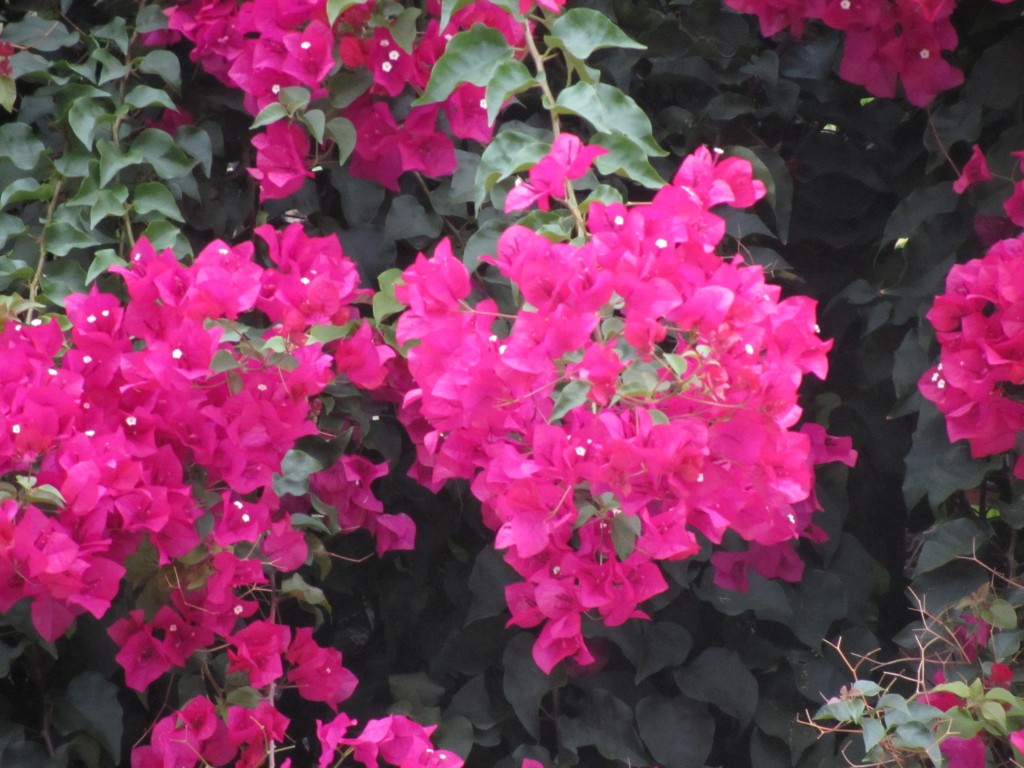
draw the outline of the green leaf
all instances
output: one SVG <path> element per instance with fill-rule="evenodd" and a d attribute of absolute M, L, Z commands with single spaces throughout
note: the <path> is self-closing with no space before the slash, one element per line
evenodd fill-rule
<path fill-rule="evenodd" d="M 157 213 L 167 218 L 180 222 L 184 221 L 174 197 L 166 187 L 158 182 L 145 182 L 136 186 L 133 192 L 132 205 L 136 213 L 140 215 L 151 213 Z"/>
<path fill-rule="evenodd" d="M 914 577 L 935 569 L 959 558 L 971 555 L 979 548 L 979 543 L 988 541 L 992 534 L 991 528 L 986 523 L 968 518 L 957 518 L 941 522 L 926 533 L 913 573 Z"/>
<path fill-rule="evenodd" d="M 338 163 L 345 163 L 355 148 L 356 140 L 356 133 L 355 128 L 351 121 L 342 117 L 335 117 L 327 122 L 325 128 L 325 136 L 333 140 L 338 149 Z"/>
<path fill-rule="evenodd" d="M 648 156 L 663 156 L 667 154 L 654 139 L 649 118 L 633 99 L 614 86 L 601 83 L 595 84 L 580 82 L 560 92 L 556 102 L 556 112 L 574 114 L 584 118 L 599 132 L 624 135 L 640 146 Z"/>
<path fill-rule="evenodd" d="M 389 30 L 396 43 L 408 54 L 412 54 L 417 32 L 416 22 L 421 13 L 421 8 L 407 7 L 394 19 Z"/>
<path fill-rule="evenodd" d="M 193 125 L 181 126 L 176 132 L 175 139 L 176 144 L 199 163 L 205 175 L 209 178 L 212 168 L 212 143 L 209 133 L 201 127 Z"/>
<path fill-rule="evenodd" d="M 323 144 L 324 138 L 326 117 L 323 111 L 318 109 L 310 109 L 298 113 L 297 117 L 300 122 L 306 126 L 311 136 L 317 145 Z"/>
<path fill-rule="evenodd" d="M 665 668 L 677 666 L 685 661 L 693 646 L 693 638 L 689 631 L 681 625 L 666 621 L 658 621 L 653 623 L 642 623 L 642 640 L 639 660 L 634 681 L 637 685 L 651 675 Z"/>
<path fill-rule="evenodd" d="M 77 33 L 70 31 L 65 24 L 58 20 L 49 18 L 44 18 L 33 13 L 25 16 L 22 20 L 6 25 L 3 29 L 3 41 L 17 46 L 42 52 L 53 52 L 65 47 L 75 46 L 79 39 Z"/>
<path fill-rule="evenodd" d="M 52 195 L 53 190 L 51 184 L 41 184 L 34 178 L 17 179 L 6 186 L 0 194 L 0 208 L 4 208 L 10 203 L 22 202 L 28 200 L 46 200 Z"/>
<path fill-rule="evenodd" d="M 460 83 L 469 82 L 479 86 L 486 86 L 499 65 L 514 58 L 514 52 L 500 31 L 482 24 L 476 24 L 470 29 L 456 34 L 448 44 L 443 55 L 434 65 L 426 90 L 414 103 L 414 107 L 446 100 Z"/>
<path fill-rule="evenodd" d="M 111 21 L 101 26 L 98 26 L 90 30 L 90 36 L 103 40 L 111 41 L 121 52 L 123 56 L 128 53 L 129 39 L 126 22 L 124 18 L 118 16 L 113 18 Z"/>
<path fill-rule="evenodd" d="M 102 249 L 97 251 L 90 262 L 88 270 L 86 274 L 86 284 L 90 286 L 99 276 L 108 271 L 111 266 L 127 266 L 128 262 L 118 256 L 116 251 L 112 249 Z"/>
<path fill-rule="evenodd" d="M 160 129 L 144 129 L 132 144 L 131 151 L 140 155 L 152 167 L 160 179 L 176 179 L 188 174 L 197 162 L 190 159 L 175 143 L 174 138 Z"/>
<path fill-rule="evenodd" d="M 398 301 L 395 297 L 395 284 L 400 282 L 403 270 L 394 268 L 386 270 L 378 275 L 378 283 L 381 289 L 373 296 L 372 305 L 374 320 L 378 323 L 395 314 L 405 309 L 405 305 Z"/>
<path fill-rule="evenodd" d="M 600 173 L 608 175 L 615 174 L 636 182 L 650 189 L 660 189 L 666 182 L 650 163 L 646 150 L 625 134 L 613 133 L 599 133 L 591 138 L 591 144 L 604 147 L 609 152 L 595 159 L 595 166 Z"/>
<path fill-rule="evenodd" d="M 489 124 L 493 124 L 497 117 L 502 107 L 512 96 L 539 85 L 538 79 L 532 75 L 523 63 L 515 58 L 500 62 L 496 67 L 486 85 L 485 98 L 487 109 L 487 116 Z"/>
<path fill-rule="evenodd" d="M 407 240 L 417 238 L 434 238 L 442 231 L 442 218 L 433 212 L 428 212 L 418 200 L 412 195 L 401 195 L 394 199 L 386 217 L 384 235 L 388 240 Z"/>
<path fill-rule="evenodd" d="M 600 689 L 591 689 L 585 693 L 585 697 L 578 708 L 579 716 L 558 718 L 558 726 L 565 748 L 575 751 L 583 747 L 593 747 L 606 759 L 634 765 L 644 765 L 643 746 L 634 728 L 634 717 L 630 707 L 607 691 Z"/>
<path fill-rule="evenodd" d="M 32 127 L 23 123 L 8 123 L 0 127 L 0 158 L 6 158 L 18 169 L 28 171 L 34 168 L 45 151 L 45 146 L 36 136 Z"/>
<path fill-rule="evenodd" d="M 588 394 L 592 386 L 590 382 L 585 380 L 573 380 L 564 385 L 557 393 L 553 393 L 554 405 L 549 421 L 550 424 L 560 419 L 570 411 L 586 402 Z"/>
<path fill-rule="evenodd" d="M 621 513 L 613 514 L 611 524 L 611 537 L 617 557 L 624 562 L 635 549 L 635 542 L 641 531 L 641 521 L 637 516 Z"/>
<path fill-rule="evenodd" d="M 724 648 L 712 647 L 702 652 L 694 661 L 676 671 L 675 678 L 680 690 L 685 691 L 688 697 L 716 705 L 720 710 L 738 719 L 741 730 L 751 721 L 758 704 L 758 682 L 737 654 Z"/>
<path fill-rule="evenodd" d="M 9 113 L 13 111 L 14 106 L 17 96 L 17 89 L 15 80 L 11 77 L 3 74 L 0 78 L 0 106 Z"/>
<path fill-rule="evenodd" d="M 119 218 L 125 214 L 125 203 L 128 197 L 128 188 L 124 185 L 115 185 L 98 190 L 94 201 L 90 209 L 90 226 L 95 229 L 104 218 L 110 217 Z"/>
<path fill-rule="evenodd" d="M 260 691 L 249 686 L 243 686 L 230 691 L 225 698 L 225 703 L 230 706 L 239 706 L 249 709 L 253 709 L 266 699 Z"/>
<path fill-rule="evenodd" d="M 93 96 L 81 96 L 73 101 L 68 111 L 67 118 L 73 133 L 87 149 L 92 149 L 95 131 L 100 122 L 112 122 L 114 117 L 100 101 Z"/>
<path fill-rule="evenodd" d="M 340 15 L 350 8 L 363 4 L 366 0 L 327 0 L 327 11 L 328 23 L 333 26 L 334 23 Z"/>
<path fill-rule="evenodd" d="M 55 711 L 55 725 L 65 734 L 83 731 L 94 737 L 114 760 L 120 759 L 123 728 L 122 721 L 122 709 L 118 699 L 118 687 L 97 672 L 85 671 L 71 681 L 64 696 L 60 699 Z"/>
<path fill-rule="evenodd" d="M 59 221 L 54 223 L 45 230 L 45 240 L 47 252 L 57 256 L 64 256 L 73 250 L 80 248 L 87 248 L 97 245 L 100 241 L 92 234 L 67 221 Z"/>
<path fill-rule="evenodd" d="M 714 743 L 715 721 L 705 706 L 697 703 L 685 696 L 667 697 L 660 694 L 653 694 L 641 700 L 636 707 L 636 719 L 640 736 L 654 758 L 665 768 L 691 768 L 704 765 Z"/>
<path fill-rule="evenodd" d="M 941 182 L 933 185 L 916 188 L 897 205 L 886 224 L 885 230 L 879 244 L 880 249 L 899 238 L 912 236 L 920 225 L 935 217 L 953 212 L 957 206 L 959 197 L 948 182 Z"/>
<path fill-rule="evenodd" d="M 280 495 L 291 495 L 302 496 L 308 492 L 308 484 L 310 475 L 323 469 L 322 463 L 306 452 L 292 448 L 284 456 L 281 467 L 281 475 L 275 476 L 274 485 L 274 491 Z"/>
<path fill-rule="evenodd" d="M 288 117 L 288 111 L 282 103 L 276 101 L 268 104 L 256 115 L 250 127 L 253 131 Z"/>
<path fill-rule="evenodd" d="M 115 80 L 119 80 L 126 77 L 130 69 L 130 65 L 111 54 L 108 50 L 102 48 L 94 51 L 90 58 L 99 64 L 99 74 L 95 81 L 99 86 Z"/>
<path fill-rule="evenodd" d="M 1010 630 L 1015 629 L 1018 625 L 1016 612 L 1012 605 L 1006 601 L 1001 599 L 995 599 L 983 612 L 983 617 L 996 628 Z"/>
<path fill-rule="evenodd" d="M 530 168 L 550 150 L 550 143 L 545 143 L 526 133 L 515 130 L 506 130 L 495 136 L 482 154 L 476 176 L 476 195 L 475 204 L 477 208 L 481 207 L 488 193 L 497 182 L 513 174 Z"/>
<path fill-rule="evenodd" d="M 283 594 L 292 597 L 309 606 L 320 607 L 330 611 L 331 606 L 323 590 L 307 583 L 299 573 L 295 572 L 283 580 L 280 589 Z"/>
<path fill-rule="evenodd" d="M 552 38 L 548 39 L 549 45 L 556 45 L 579 59 L 586 60 L 595 50 L 612 47 L 645 50 L 645 46 L 631 39 L 604 13 L 594 10 L 582 8 L 575 8 L 566 11 L 557 17 L 551 26 Z"/>
<path fill-rule="evenodd" d="M 862 731 L 865 752 L 869 752 L 877 746 L 885 736 L 886 732 L 885 726 L 879 721 L 874 719 L 869 718 L 863 720 L 860 724 Z"/>
<path fill-rule="evenodd" d="M 538 668 L 532 657 L 532 636 L 527 633 L 519 633 L 506 646 L 502 659 L 504 672 L 503 681 L 504 698 L 509 702 L 526 731 L 535 739 L 540 739 L 540 705 L 543 698 L 548 692 L 565 684 L 567 677 L 563 666 L 556 667 L 549 676 Z"/>
<path fill-rule="evenodd" d="M 170 51 L 159 49 L 155 49 L 148 52 L 138 63 L 138 69 L 141 74 L 155 76 L 160 78 L 169 85 L 176 89 L 181 86 L 181 72 L 180 63 L 177 56 Z"/>
<path fill-rule="evenodd" d="M 100 187 L 107 187 L 123 168 L 142 163 L 145 157 L 141 152 L 131 149 L 127 152 L 122 152 L 118 145 L 107 139 L 100 139 L 95 143 L 99 156 L 99 177 L 98 182 Z"/>

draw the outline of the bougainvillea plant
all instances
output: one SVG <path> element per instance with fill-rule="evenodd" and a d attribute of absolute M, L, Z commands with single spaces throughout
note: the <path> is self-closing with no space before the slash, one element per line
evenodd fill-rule
<path fill-rule="evenodd" d="M 875 472 L 887 440 L 866 441 L 869 469 L 829 419 L 881 410 L 858 399 L 865 389 L 818 323 L 845 337 L 906 324 L 948 271 L 947 290 L 929 314 L 942 351 L 920 385 L 973 455 L 957 475 L 966 510 L 927 539 L 914 575 L 925 580 L 1017 514 L 1010 457 L 1020 430 L 1019 280 L 1020 170 L 1006 158 L 1024 142 L 979 136 L 1010 124 L 1012 108 L 978 84 L 992 49 L 1011 57 L 1016 33 L 984 19 L 965 32 L 952 3 L 596 3 L 464 0 L 404 4 L 382 0 L 192 0 L 110 8 L 72 1 L 0 12 L 0 235 L 0 764 L 43 766 L 335 766 L 820 765 L 842 757 L 794 721 L 798 700 L 832 696 L 842 673 L 824 640 L 840 630 L 873 641 L 871 555 L 847 532 L 846 471 Z M 955 649 L 924 653 L 928 675 L 907 707 L 927 708 L 925 759 L 971 768 L 1014 754 L 1023 724 L 1015 691 L 1010 594 L 937 614 Z M 976 238 L 954 255 L 986 257 L 952 268 L 941 217 L 976 208 Z M 893 719 L 827 710 L 886 746 L 911 729 Z M 929 366 L 926 351 L 890 371 L 899 389 Z M 860 260 L 894 281 L 889 293 L 849 274 Z M 822 188 L 841 196 L 852 178 L 859 187 L 826 215 L 812 211 Z M 838 323 L 813 297 L 862 308 Z M 864 685 L 826 707 L 878 694 Z M 843 256 L 816 271 L 812 262 L 830 248 Z M 983 56 L 957 53 L 975 38 Z M 895 330 L 884 343 L 911 348 Z M 1004 575 L 1016 576 L 1012 542 Z"/>

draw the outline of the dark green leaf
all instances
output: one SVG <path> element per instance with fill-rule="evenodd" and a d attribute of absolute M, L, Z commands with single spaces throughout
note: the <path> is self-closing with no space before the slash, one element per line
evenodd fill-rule
<path fill-rule="evenodd" d="M 157 76 L 174 88 L 180 87 L 181 81 L 180 63 L 176 55 L 169 51 L 160 49 L 155 49 L 148 52 L 139 62 L 138 67 L 141 74 Z"/>
<path fill-rule="evenodd" d="M 6 158 L 16 167 L 22 170 L 28 171 L 34 168 L 45 151 L 44 145 L 34 134 L 32 127 L 23 123 L 8 123 L 0 127 L 0 158 Z"/>
<path fill-rule="evenodd" d="M 553 394 L 554 406 L 548 422 L 554 422 L 563 417 L 570 411 L 585 403 L 592 384 L 588 381 L 580 379 L 569 382 Z"/>
<path fill-rule="evenodd" d="M 135 187 L 133 192 L 132 205 L 136 213 L 142 216 L 149 213 L 157 213 L 167 218 L 180 222 L 184 221 L 177 204 L 167 187 L 157 182 L 144 182 Z"/>
<path fill-rule="evenodd" d="M 692 636 L 683 626 L 667 621 L 658 621 L 643 624 L 641 650 L 635 678 L 637 685 L 651 675 L 668 667 L 674 667 L 684 662 L 693 646 Z"/>
<path fill-rule="evenodd" d="M 597 49 L 615 47 L 644 50 L 645 46 L 631 39 L 604 13 L 586 8 L 573 8 L 559 15 L 551 25 L 551 32 L 555 39 L 549 39 L 550 44 L 557 45 L 579 59 L 585 60 Z"/>
<path fill-rule="evenodd" d="M 575 751 L 582 747 L 594 747 L 604 758 L 640 765 L 644 765 L 643 746 L 633 726 L 633 713 L 629 706 L 605 690 L 595 689 L 587 692 L 577 717 L 559 717 L 559 728 L 565 748 Z"/>
<path fill-rule="evenodd" d="M 84 731 L 98 740 L 109 755 L 116 759 L 120 758 L 122 731 L 122 709 L 118 699 L 118 687 L 97 672 L 86 671 L 73 679 L 69 685 L 56 710 L 55 719 L 57 726 L 65 733 Z"/>
<path fill-rule="evenodd" d="M 757 681 L 737 654 L 724 648 L 713 647 L 705 650 L 692 662 L 674 673 L 679 688 L 691 698 L 711 703 L 738 720 L 741 728 L 745 728 L 752 718 L 758 704 L 758 688 Z"/>
<path fill-rule="evenodd" d="M 576 114 L 590 122 L 598 132 L 624 135 L 636 143 L 650 156 L 662 156 L 667 154 L 654 139 L 649 118 L 632 98 L 613 86 L 601 83 L 593 84 L 581 82 L 562 90 L 557 99 L 556 112 Z"/>
<path fill-rule="evenodd" d="M 684 696 L 668 697 L 655 694 L 641 700 L 636 706 L 636 720 L 641 738 L 655 759 L 666 768 L 691 768 L 704 765 L 714 742 L 715 721 L 705 707 Z"/>
<path fill-rule="evenodd" d="M 564 667 L 556 667 L 550 676 L 539 669 L 533 659 L 531 650 L 533 639 L 530 634 L 520 633 L 513 638 L 506 647 L 503 657 L 503 689 L 506 699 L 512 706 L 518 718 L 528 733 L 535 739 L 540 738 L 540 723 L 539 710 L 542 699 L 548 692 L 565 684 L 566 678 Z"/>
<path fill-rule="evenodd" d="M 514 52 L 501 32 L 483 24 L 477 24 L 470 29 L 459 33 L 449 42 L 442 57 L 434 65 L 426 90 L 413 104 L 420 105 L 446 100 L 460 83 L 469 82 L 479 86 L 486 86 L 500 64 L 513 59 Z"/>

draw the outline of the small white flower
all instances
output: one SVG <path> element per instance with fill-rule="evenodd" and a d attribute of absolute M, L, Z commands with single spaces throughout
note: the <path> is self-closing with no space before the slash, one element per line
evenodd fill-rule
<path fill-rule="evenodd" d="M 55 369 L 51 368 L 49 369 L 48 370 L 48 374 L 51 376 L 57 376 L 59 372 Z"/>
<path fill-rule="evenodd" d="M 840 5 L 841 10 L 848 10 L 852 7 L 852 3 L 848 0 L 841 0 Z"/>
<path fill-rule="evenodd" d="M 133 261 L 137 261 L 141 260 L 143 254 L 139 253 L 135 253 L 133 256 Z"/>
<path fill-rule="evenodd" d="M 755 350 L 753 346 L 749 343 L 745 345 L 744 349 L 747 354 L 754 354 Z"/>
<path fill-rule="evenodd" d="M 582 446 L 578 446 L 577 448 L 576 446 L 575 452 L 578 456 L 582 457 L 586 455 L 586 448 Z"/>
<path fill-rule="evenodd" d="M 14 424 L 11 429 L 12 433 L 15 434 L 20 434 L 21 432 L 21 426 L 17 424 Z"/>
<path fill-rule="evenodd" d="M 251 519 L 250 515 L 248 513 L 244 513 L 241 515 L 241 519 L 243 523 L 249 523 Z"/>
<path fill-rule="evenodd" d="M 624 223 L 624 218 L 620 215 L 619 215 L 615 217 L 613 221 L 616 226 L 622 226 Z"/>
<path fill-rule="evenodd" d="M 178 628 L 176 624 L 173 624 L 169 625 L 168 630 L 170 632 L 175 632 L 179 629 Z"/>
<path fill-rule="evenodd" d="M 82 359 L 84 364 L 90 364 L 93 360 L 93 358 L 89 355 L 85 355 Z"/>
<path fill-rule="evenodd" d="M 919 53 L 920 59 L 926 60 L 930 58 L 930 51 L 927 49 L 922 49 Z"/>
<path fill-rule="evenodd" d="M 790 512 L 787 516 L 788 521 L 792 524 L 796 524 L 796 519 L 794 515 Z"/>
<path fill-rule="evenodd" d="M 304 285 L 309 285 L 311 281 L 308 277 L 301 277 L 300 282 Z"/>
<path fill-rule="evenodd" d="M 41 325 L 42 324 L 42 320 L 37 318 L 37 319 L 32 320 L 31 324 L 33 327 L 37 327 Z"/>
<path fill-rule="evenodd" d="M 97 319 L 95 315 L 90 315 L 86 318 L 86 322 L 92 324 L 90 323 L 95 323 Z"/>
<path fill-rule="evenodd" d="M 270 89 L 272 93 L 276 95 L 280 93 L 282 87 L 278 84 L 273 84 Z"/>
<path fill-rule="evenodd" d="M 499 354 L 504 354 L 507 349 L 507 345 L 503 344 L 499 346 L 498 350 Z"/>
<path fill-rule="evenodd" d="M 263 392 L 267 391 L 267 385 L 261 383 L 257 385 L 257 390 L 261 392 Z"/>
<path fill-rule="evenodd" d="M 381 66 L 381 70 L 386 73 L 389 73 L 392 69 L 392 64 L 389 62 L 384 62 Z"/>
<path fill-rule="evenodd" d="M 101 312 L 101 316 L 105 317 L 109 317 L 110 313 L 110 311 L 108 310 L 104 310 Z"/>
<path fill-rule="evenodd" d="M 226 255 L 230 253 L 229 249 L 225 247 L 222 247 L 218 249 L 218 253 L 221 255 Z"/>
<path fill-rule="evenodd" d="M 700 483 L 704 481 L 704 477 L 703 473 L 699 473 L 696 479 L 697 482 Z"/>
<path fill-rule="evenodd" d="M 941 380 L 936 383 L 936 387 L 939 389 L 944 389 L 947 383 L 943 380 Z"/>
<path fill-rule="evenodd" d="M 301 50 L 308 50 L 312 47 L 312 43 L 310 41 L 306 40 L 307 41 L 303 41 L 300 45 Z"/>
<path fill-rule="evenodd" d="M 400 57 L 400 53 L 397 51 L 391 51 L 388 55 L 388 59 L 391 61 L 398 61 Z"/>
<path fill-rule="evenodd" d="M 385 48 L 389 46 L 389 41 L 386 39 L 382 39 L 380 42 L 380 47 L 385 47 Z"/>
<path fill-rule="evenodd" d="M 172 358 L 176 360 L 183 358 L 183 351 L 180 349 L 174 349 L 171 354 Z"/>
<path fill-rule="evenodd" d="M 659 238 L 655 241 L 655 245 L 659 248 L 667 248 L 668 244 L 667 240 L 663 238 Z"/>
<path fill-rule="evenodd" d="M 552 575 L 558 576 L 561 572 L 560 566 L 556 565 L 551 568 Z"/>
<path fill-rule="evenodd" d="M 479 103 L 479 107 L 482 109 L 486 110 L 487 108 L 487 104 L 486 99 L 481 99 Z"/>
<path fill-rule="evenodd" d="M 132 416 L 125 417 L 125 422 L 127 426 L 132 427 L 136 425 L 137 421 L 136 417 Z"/>
<path fill-rule="evenodd" d="M 237 616 L 242 614 L 244 609 L 241 605 L 236 605 L 233 610 L 233 613 Z"/>
<path fill-rule="evenodd" d="M 89 437 L 94 437 L 96 433 L 95 434 L 95 430 L 85 430 L 84 434 Z"/>

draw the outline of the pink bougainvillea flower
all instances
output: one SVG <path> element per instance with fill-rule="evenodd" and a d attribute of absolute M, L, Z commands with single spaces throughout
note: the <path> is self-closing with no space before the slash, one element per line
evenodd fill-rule
<path fill-rule="evenodd" d="M 987 164 L 985 156 L 978 145 L 973 145 L 971 156 L 964 166 L 958 178 L 953 184 L 953 190 L 959 194 L 962 194 L 973 184 L 992 179 L 992 175 Z"/>
<path fill-rule="evenodd" d="M 506 197 L 505 208 L 506 213 L 524 209 L 536 203 L 541 210 L 549 210 L 548 198 L 565 199 L 567 181 L 577 179 L 585 175 L 596 158 L 607 153 L 608 149 L 598 146 L 585 146 L 577 136 L 567 133 L 561 133 L 554 141 L 548 153 L 537 162 L 529 171 L 529 182 L 516 184 Z"/>
<path fill-rule="evenodd" d="M 308 178 L 314 178 L 314 173 L 309 167 L 310 138 L 300 126 L 282 121 L 269 124 L 265 133 L 256 136 L 251 140 L 257 151 L 257 167 L 249 169 L 249 173 L 260 182 L 260 200 L 283 198 L 299 190 Z"/>
<path fill-rule="evenodd" d="M 948 768 L 985 768 L 986 762 L 986 749 L 981 734 L 968 738 L 963 738 L 952 736 L 948 736 L 939 743 L 940 752 L 948 759 Z"/>

